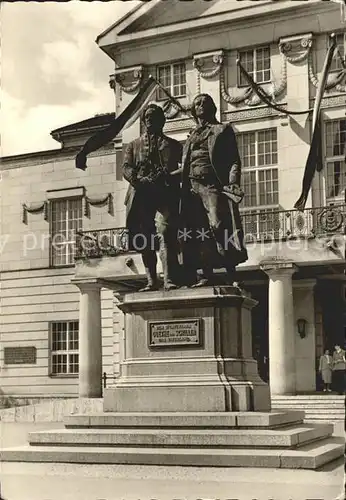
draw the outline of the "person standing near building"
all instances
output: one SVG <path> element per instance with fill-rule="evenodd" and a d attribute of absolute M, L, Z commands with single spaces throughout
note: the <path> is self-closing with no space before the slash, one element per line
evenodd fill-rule
<path fill-rule="evenodd" d="M 331 355 L 330 354 L 328 349 L 325 349 L 324 354 L 320 357 L 319 364 L 319 371 L 321 374 L 322 379 L 324 384 L 324 392 L 331 392 L 330 386 L 332 381 L 332 368 L 333 360 Z"/>
<path fill-rule="evenodd" d="M 334 388 L 339 395 L 345 394 L 345 374 L 346 364 L 345 351 L 341 349 L 340 345 L 335 345 L 335 349 L 333 355 L 333 367 L 332 365 L 333 373 L 333 384 Z"/>

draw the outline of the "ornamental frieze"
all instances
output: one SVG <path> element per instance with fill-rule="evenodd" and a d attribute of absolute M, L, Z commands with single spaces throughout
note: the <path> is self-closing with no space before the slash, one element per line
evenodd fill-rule
<path fill-rule="evenodd" d="M 341 95 L 337 96 L 327 96 L 322 99 L 321 104 L 321 108 L 328 108 L 341 106 L 345 106 L 346 100 L 345 101 L 346 97 L 345 95 Z M 310 99 L 310 107 L 313 107 L 315 99 Z"/>
<path fill-rule="evenodd" d="M 270 117 L 282 117 L 283 115 L 274 109 L 267 107 L 260 107 L 262 108 L 239 110 L 241 111 L 231 111 L 222 113 L 222 121 L 223 123 L 240 121 L 256 119 Z M 282 108 L 287 108 L 287 105 L 281 105 Z"/>
<path fill-rule="evenodd" d="M 167 122 L 166 123 L 164 128 L 164 132 L 168 132 L 182 130 L 188 130 L 192 129 L 196 125 L 195 121 L 191 118 L 186 118 L 184 119 L 175 120 Z"/>

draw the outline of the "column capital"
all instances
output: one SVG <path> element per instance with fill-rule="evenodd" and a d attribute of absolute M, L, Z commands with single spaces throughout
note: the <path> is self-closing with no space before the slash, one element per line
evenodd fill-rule
<path fill-rule="evenodd" d="M 282 261 L 263 261 L 260 265 L 260 269 L 266 273 L 270 278 L 277 275 L 280 276 L 291 276 L 298 271 L 298 267 L 292 262 Z"/>
<path fill-rule="evenodd" d="M 104 286 L 103 284 L 100 280 L 92 278 L 87 278 L 83 279 L 79 278 L 77 279 L 72 277 L 71 282 L 71 283 L 77 286 L 80 290 L 80 291 L 97 290 L 102 290 L 100 289 Z"/>

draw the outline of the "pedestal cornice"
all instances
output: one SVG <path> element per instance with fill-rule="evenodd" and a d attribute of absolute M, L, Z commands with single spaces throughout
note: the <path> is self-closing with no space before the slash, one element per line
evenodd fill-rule
<path fill-rule="evenodd" d="M 251 309 L 257 305 L 257 301 L 251 298 L 243 291 L 237 288 L 229 286 L 208 287 L 199 289 L 180 289 L 168 292 L 162 291 L 153 292 L 125 293 L 114 293 L 119 302 L 116 306 L 124 312 L 147 309 L 145 310 L 160 310 L 169 308 L 178 309 L 183 306 L 192 308 L 201 307 L 216 306 L 220 307 L 241 306 L 247 309 Z"/>

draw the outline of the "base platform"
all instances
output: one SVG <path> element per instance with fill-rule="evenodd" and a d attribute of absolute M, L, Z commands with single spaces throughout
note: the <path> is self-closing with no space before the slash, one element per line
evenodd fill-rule
<path fill-rule="evenodd" d="M 156 413 L 114 413 L 106 412 L 102 414 L 69 416 L 65 420 L 65 430 L 33 432 L 29 436 L 29 445 L 25 447 L 5 449 L 0 452 L 1 462 L 23 462 L 99 464 L 167 465 L 192 466 L 287 468 L 316 469 L 342 456 L 344 451 L 344 446 L 340 439 L 332 437 L 333 424 L 303 424 L 304 412 L 295 411 L 291 412 L 254 412 Z"/>
<path fill-rule="evenodd" d="M 304 412 L 270 411 L 271 406 L 269 386 L 258 375 L 257 363 L 252 356 L 251 310 L 257 303 L 237 288 L 227 286 L 198 289 L 127 294 L 119 299 L 118 307 L 125 313 L 124 355 L 120 376 L 115 385 L 104 390 L 103 412 L 95 415 L 74 415 L 66 418 L 64 430 L 36 432 L 29 435 L 29 445 L 25 447 L 1 450 L 0 461 L 98 464 L 118 464 L 235 467 L 293 468 L 316 469 L 342 456 L 344 452 L 344 443 L 333 437 L 333 424 L 313 425 L 304 424 Z M 84 381 L 92 380 L 92 366 L 80 364 L 80 373 Z"/>

